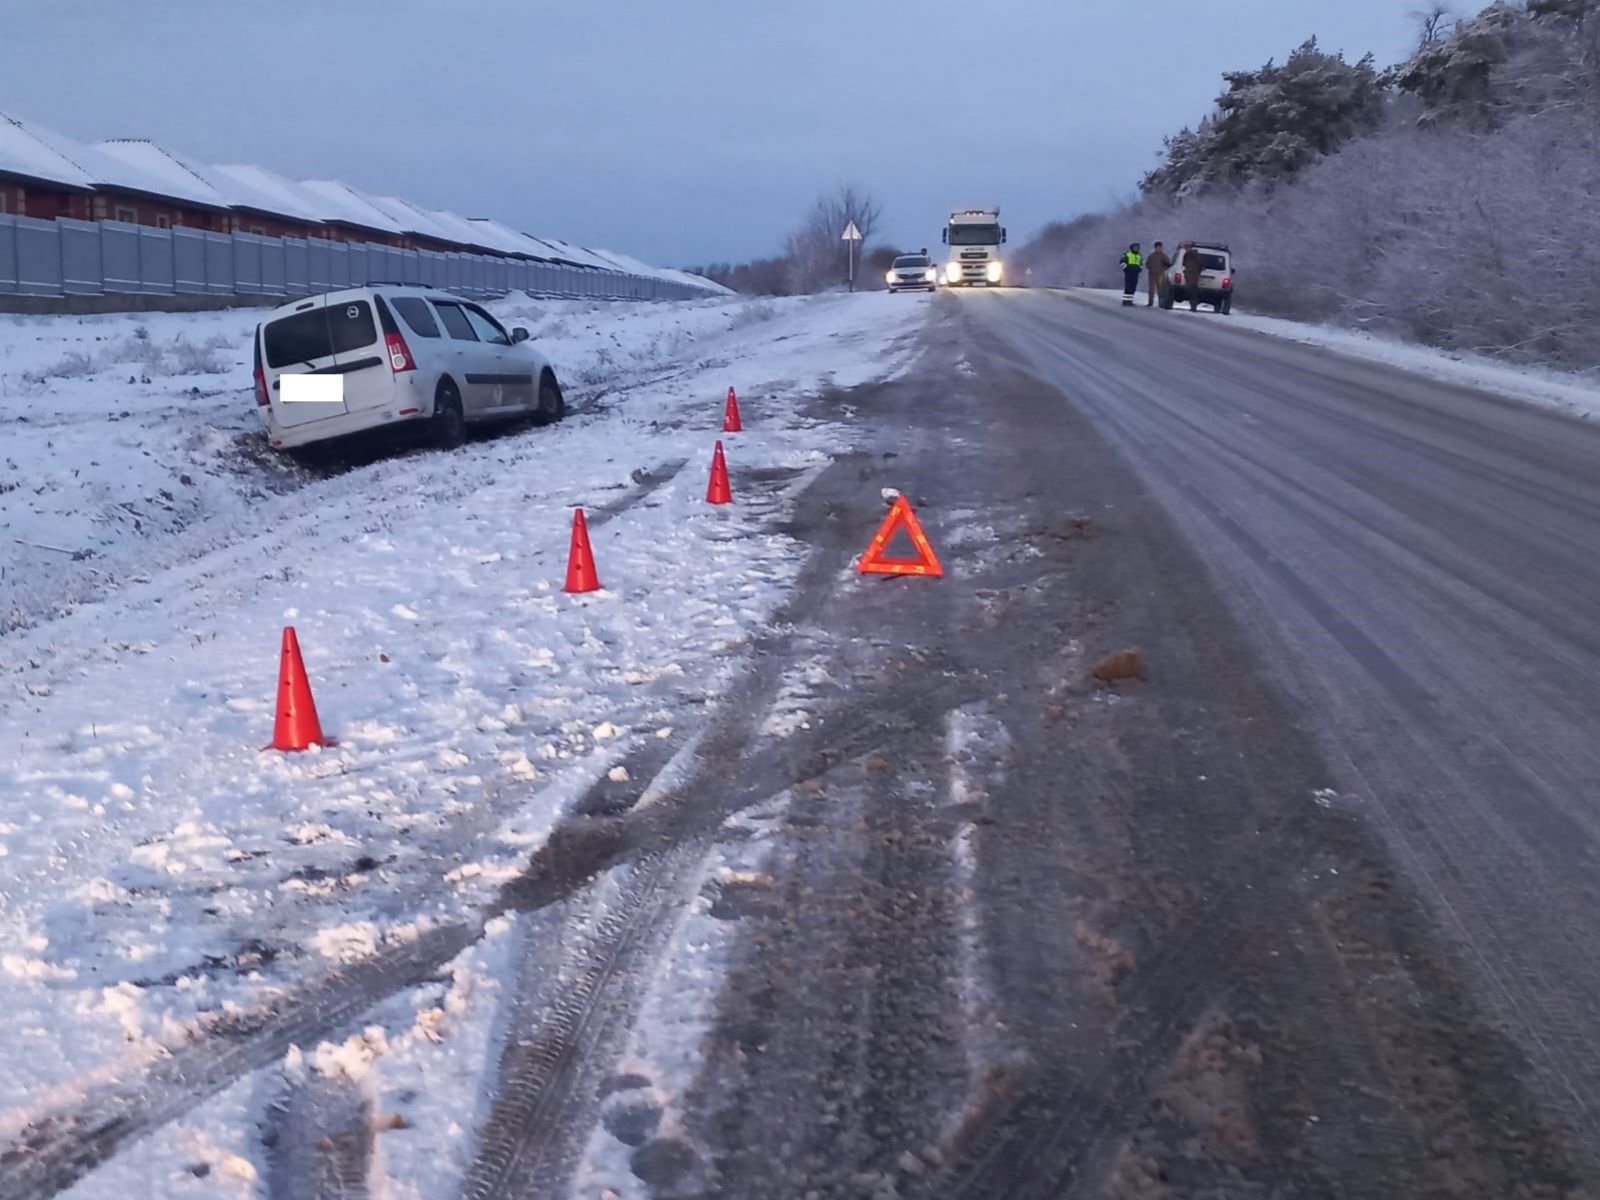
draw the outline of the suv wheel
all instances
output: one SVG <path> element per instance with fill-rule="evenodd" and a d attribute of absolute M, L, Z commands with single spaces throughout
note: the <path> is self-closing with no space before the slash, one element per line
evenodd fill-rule
<path fill-rule="evenodd" d="M 536 418 L 540 424 L 550 424 L 562 419 L 565 414 L 564 396 L 553 374 L 546 370 L 540 377 Z"/>
<path fill-rule="evenodd" d="M 445 378 L 440 381 L 436 390 L 433 413 L 430 419 L 428 433 L 431 444 L 440 449 L 453 449 L 462 445 L 465 440 L 465 423 L 458 389 L 451 379 Z"/>
<path fill-rule="evenodd" d="M 1218 311 L 1223 315 L 1231 315 L 1231 306 L 1232 300 L 1231 295 L 1224 297 L 1218 306 Z"/>

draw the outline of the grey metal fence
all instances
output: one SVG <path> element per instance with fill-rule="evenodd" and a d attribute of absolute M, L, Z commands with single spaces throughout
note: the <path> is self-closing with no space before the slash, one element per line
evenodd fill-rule
<path fill-rule="evenodd" d="M 708 288 L 619 271 L 465 253 L 401 249 L 374 243 L 339 243 L 317 238 L 275 238 L 245 233 L 220 234 L 185 228 L 162 229 L 113 221 L 47 220 L 0 213 L 0 294 L 58 296 L 130 293 L 292 297 L 378 280 L 433 286 L 484 299 L 517 290 L 550 297 L 655 300 L 694 299 L 712 294 Z"/>

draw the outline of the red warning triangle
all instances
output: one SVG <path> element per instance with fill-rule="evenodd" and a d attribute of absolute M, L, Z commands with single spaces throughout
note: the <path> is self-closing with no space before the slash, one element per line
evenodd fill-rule
<path fill-rule="evenodd" d="M 858 569 L 860 573 L 943 577 L 943 568 L 909 502 L 902 496 L 898 497 L 861 559 Z M 908 534 L 917 553 L 915 558 L 891 558 L 884 554 L 896 533 L 903 529 Z"/>

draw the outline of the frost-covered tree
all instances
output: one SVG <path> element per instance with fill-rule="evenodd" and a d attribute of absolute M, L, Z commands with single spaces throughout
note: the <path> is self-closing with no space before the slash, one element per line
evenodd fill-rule
<path fill-rule="evenodd" d="M 1282 65 L 1270 61 L 1259 70 L 1230 72 L 1224 76 L 1227 86 L 1217 101 L 1217 112 L 1197 129 L 1187 129 L 1167 141 L 1165 163 L 1145 177 L 1140 189 L 1147 194 L 1187 199 L 1217 189 L 1259 184 L 1271 186 L 1289 178 L 1353 140 L 1378 128 L 1385 114 L 1386 90 L 1370 54 L 1351 64 L 1341 54 L 1324 52 L 1312 38 L 1294 51 Z"/>
<path fill-rule="evenodd" d="M 1420 124 L 1491 129 L 1517 117 L 1555 108 L 1592 107 L 1600 102 L 1600 0 L 1531 0 L 1525 5 L 1499 0 L 1476 16 L 1455 22 L 1444 36 L 1422 46 L 1412 59 L 1389 72 L 1388 79 L 1398 88 L 1421 102 Z"/>

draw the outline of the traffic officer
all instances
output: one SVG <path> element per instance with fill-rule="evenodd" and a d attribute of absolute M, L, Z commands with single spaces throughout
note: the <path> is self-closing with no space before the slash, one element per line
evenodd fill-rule
<path fill-rule="evenodd" d="M 1123 306 L 1133 307 L 1143 263 L 1140 244 L 1136 242 L 1131 244 L 1126 252 L 1122 255 L 1120 264 L 1123 268 L 1125 284 L 1123 302 Z"/>

